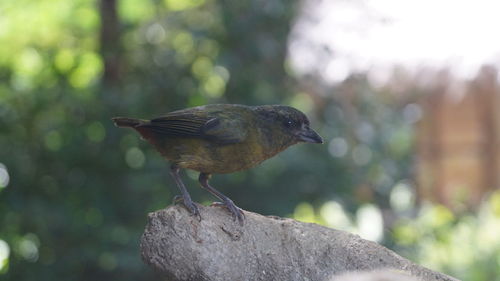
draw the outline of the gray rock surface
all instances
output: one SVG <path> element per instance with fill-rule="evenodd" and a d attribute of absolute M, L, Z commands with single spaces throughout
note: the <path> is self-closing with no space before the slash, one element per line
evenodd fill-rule
<path fill-rule="evenodd" d="M 410 276 L 406 273 L 391 269 L 385 269 L 383 270 L 352 272 L 344 273 L 346 274 L 336 275 L 328 281 L 416 281 L 420 280 L 415 277 Z"/>
<path fill-rule="evenodd" d="M 414 277 L 418 280 L 458 280 L 440 273 L 435 272 L 415 264 L 374 242 L 368 241 L 349 233 L 309 223 L 275 217 L 268 217 L 245 211 L 246 220 L 243 226 L 236 222 L 224 208 L 199 206 L 202 218 L 201 222 L 191 215 L 181 206 L 171 206 L 165 209 L 149 214 L 149 219 L 141 241 L 141 251 L 143 260 L 161 275 L 171 281 L 190 280 L 202 281 L 229 280 L 271 280 L 275 281 L 316 280 L 334 280 L 335 276 L 351 272 L 394 269 Z"/>

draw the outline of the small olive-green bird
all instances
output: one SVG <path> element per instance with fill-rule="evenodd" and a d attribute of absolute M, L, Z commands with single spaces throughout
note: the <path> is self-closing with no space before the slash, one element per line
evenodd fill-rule
<path fill-rule="evenodd" d="M 151 120 L 145 120 L 121 117 L 111 118 L 118 127 L 130 127 L 139 132 L 144 139 L 148 141 L 168 160 L 172 163 L 170 172 L 183 196 L 178 197 L 192 214 L 201 218 L 198 208 L 193 202 L 182 181 L 179 172 L 181 168 L 194 170 L 200 172 L 199 179 L 201 186 L 220 199 L 222 204 L 232 213 L 233 217 L 243 223 L 244 214 L 229 198 L 218 191 L 207 182 L 212 174 L 223 174 L 248 169 L 277 154 L 292 145 L 300 142 L 313 143 L 323 143 L 322 138 L 313 130 L 309 126 L 309 121 L 303 113 L 293 107 L 277 105 L 249 106 L 233 104 L 213 104 L 175 111 Z"/>

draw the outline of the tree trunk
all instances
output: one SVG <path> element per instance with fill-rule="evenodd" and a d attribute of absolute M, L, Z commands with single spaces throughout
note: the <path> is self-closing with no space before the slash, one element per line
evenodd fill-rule
<path fill-rule="evenodd" d="M 101 23 L 100 36 L 100 51 L 102 56 L 104 67 L 103 77 L 102 80 L 105 86 L 118 84 L 119 80 L 120 74 L 121 33 L 117 10 L 116 0 L 100 0 L 99 5 Z"/>

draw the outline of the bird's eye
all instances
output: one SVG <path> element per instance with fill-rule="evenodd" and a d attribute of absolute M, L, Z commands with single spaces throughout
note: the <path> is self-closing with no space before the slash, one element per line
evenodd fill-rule
<path fill-rule="evenodd" d="M 288 128 L 294 127 L 295 126 L 295 122 L 291 120 L 286 120 L 285 122 L 285 126 Z"/>

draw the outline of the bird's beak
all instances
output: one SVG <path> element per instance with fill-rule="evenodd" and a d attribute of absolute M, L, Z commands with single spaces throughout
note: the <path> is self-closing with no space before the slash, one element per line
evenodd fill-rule
<path fill-rule="evenodd" d="M 318 134 L 313 130 L 309 128 L 303 128 L 301 132 L 298 134 L 299 140 L 304 142 L 311 143 L 323 143 L 323 140 L 319 134 Z"/>

